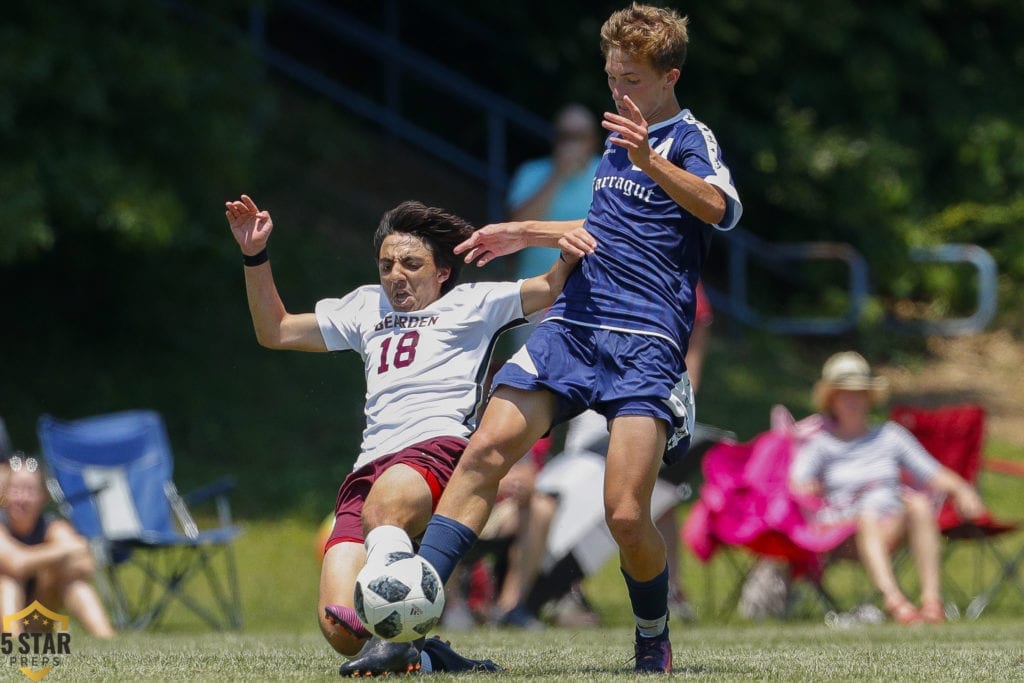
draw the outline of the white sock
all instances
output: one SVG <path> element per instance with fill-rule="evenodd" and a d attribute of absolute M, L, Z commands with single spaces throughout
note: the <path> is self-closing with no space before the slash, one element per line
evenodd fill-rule
<path fill-rule="evenodd" d="M 639 618 L 634 615 L 637 626 L 637 630 L 642 637 L 649 638 L 655 638 L 661 636 L 665 629 L 668 619 L 667 613 L 664 617 L 656 620 L 647 620 Z"/>
<path fill-rule="evenodd" d="M 433 672 L 432 662 L 430 656 L 424 651 L 420 653 L 421 661 L 421 673 L 428 673 Z"/>
<path fill-rule="evenodd" d="M 402 551 L 413 552 L 413 546 L 411 540 L 404 530 L 398 527 L 389 525 L 385 525 L 374 528 L 367 534 L 364 543 L 368 559 L 376 553 Z"/>

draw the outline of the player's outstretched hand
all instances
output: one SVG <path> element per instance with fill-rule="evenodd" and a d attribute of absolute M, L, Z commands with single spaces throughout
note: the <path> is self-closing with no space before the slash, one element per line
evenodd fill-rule
<path fill-rule="evenodd" d="M 651 151 L 648 136 L 648 124 L 639 109 L 629 97 L 625 96 L 623 100 L 630 112 L 629 118 L 610 112 L 605 112 L 601 126 L 610 131 L 618 133 L 620 137 L 612 137 L 608 140 L 613 144 L 626 148 L 630 161 L 641 169 L 646 169 L 650 160 Z"/>
<path fill-rule="evenodd" d="M 273 228 L 273 222 L 268 211 L 260 211 L 248 195 L 243 194 L 238 201 L 229 201 L 225 203 L 226 209 L 225 214 L 227 218 L 232 232 L 241 249 L 243 254 L 252 256 L 259 253 L 266 247 L 268 239 Z"/>
<path fill-rule="evenodd" d="M 580 260 L 585 255 L 594 253 L 597 248 L 597 241 L 584 227 L 577 227 L 562 236 L 559 240 L 558 245 L 562 252 L 563 258 L 570 263 Z"/>
<path fill-rule="evenodd" d="M 465 254 L 464 260 L 466 264 L 475 262 L 477 266 L 481 267 L 498 257 L 514 253 L 528 246 L 522 222 L 506 222 L 486 225 L 478 229 L 466 240 L 454 248 L 454 254 Z"/>

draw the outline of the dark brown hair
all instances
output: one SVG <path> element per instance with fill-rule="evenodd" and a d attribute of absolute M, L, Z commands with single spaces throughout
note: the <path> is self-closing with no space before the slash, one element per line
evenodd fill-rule
<path fill-rule="evenodd" d="M 403 202 L 385 213 L 382 217 L 373 238 L 375 257 L 379 257 L 381 246 L 386 237 L 395 233 L 406 233 L 418 237 L 430 251 L 434 259 L 436 266 L 450 269 L 450 275 L 442 285 L 441 290 L 442 295 L 450 291 L 457 283 L 463 262 L 462 257 L 455 255 L 453 251 L 454 247 L 469 238 L 475 228 L 465 220 L 440 208 L 427 206 L 420 202 L 411 200 Z"/>

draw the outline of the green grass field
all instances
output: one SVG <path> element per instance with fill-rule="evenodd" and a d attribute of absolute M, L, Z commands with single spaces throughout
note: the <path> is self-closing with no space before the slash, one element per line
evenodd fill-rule
<path fill-rule="evenodd" d="M 900 627 L 886 624 L 835 631 L 819 624 L 773 624 L 753 626 L 678 626 L 674 629 L 675 677 L 698 680 L 938 680 L 1003 681 L 1024 679 L 1024 622 L 996 619 L 976 622 L 960 622 L 938 627 Z M 177 681 L 223 681 L 336 680 L 340 658 L 330 652 L 317 633 L 309 629 L 298 633 L 286 631 L 245 634 L 130 634 L 108 643 L 80 637 L 73 640 L 73 653 L 46 680 Z M 498 680 L 575 681 L 616 681 L 636 679 L 631 670 L 631 632 L 625 627 L 581 630 L 551 629 L 542 633 L 486 629 L 452 635 L 455 643 L 469 655 L 494 658 L 509 669 Z M 22 677 L 10 665 L 0 675 L 6 681 Z M 458 676 L 462 680 L 495 676 L 480 674 Z M 438 675 L 436 680 L 450 680 L 450 676 Z"/>
<path fill-rule="evenodd" d="M 729 597 L 738 580 L 732 559 L 742 568 L 750 559 L 741 553 L 720 554 L 705 566 L 684 551 L 681 575 L 699 615 L 696 624 L 673 626 L 676 674 L 685 678 L 728 680 L 1024 680 L 1024 595 L 1007 586 L 977 621 L 958 620 L 941 627 L 908 628 L 885 624 L 837 630 L 826 627 L 822 608 L 805 589 L 793 620 L 756 624 L 744 622 L 732 611 Z M 318 632 L 315 613 L 319 568 L 314 546 L 315 523 L 299 515 L 241 520 L 244 532 L 236 545 L 245 626 L 241 633 L 211 633 L 197 618 L 175 606 L 156 627 L 144 633 L 127 633 L 108 643 L 90 639 L 73 623 L 73 654 L 45 679 L 54 681 L 133 680 L 335 680 L 341 658 L 332 652 Z M 584 585 L 607 628 L 587 630 L 550 629 L 540 634 L 482 628 L 472 632 L 441 633 L 468 655 L 494 659 L 510 669 L 501 679 L 614 681 L 631 679 L 631 620 L 621 577 L 613 559 Z M 963 609 L 975 583 L 988 584 L 997 569 L 992 562 L 983 563 L 978 577 L 969 544 L 951 557 L 952 573 L 944 592 Z M 1011 478 L 984 473 L 980 482 L 984 497 L 997 517 L 1019 519 L 1020 482 Z M 874 599 L 862 570 L 853 563 L 845 563 L 828 574 L 827 587 L 847 606 Z M 0 666 L 0 680 L 27 680 L 9 661 Z M 1019 532 L 1003 541 L 1004 552 L 1016 552 L 1024 543 L 1024 534 Z M 1020 460 L 1018 447 L 1001 447 L 994 454 Z M 906 586 L 913 596 L 914 578 L 905 571 Z"/>
<path fill-rule="evenodd" d="M 742 621 L 736 615 L 717 616 L 736 577 L 723 555 L 703 566 L 687 555 L 683 563 L 684 576 L 700 615 L 696 624 L 673 624 L 676 677 L 705 680 L 1024 680 L 1024 598 L 1009 588 L 978 621 L 958 620 L 939 627 L 901 627 L 887 623 L 834 630 L 825 625 L 821 609 L 809 601 L 796 620 L 753 624 Z M 125 633 L 111 643 L 90 639 L 73 625 L 73 654 L 46 678 L 53 681 L 196 680 L 335 680 L 341 659 L 323 642 L 315 623 L 316 590 L 319 570 L 313 547 L 314 529 L 302 521 L 250 522 L 237 547 L 246 624 L 242 633 L 212 633 L 178 607 L 156 629 L 143 633 Z M 586 583 L 585 589 L 608 626 L 597 629 L 549 629 L 541 633 L 480 628 L 470 632 L 438 632 L 471 656 L 492 658 L 508 668 L 500 680 L 577 681 L 631 680 L 631 630 L 622 582 L 613 561 Z M 836 572 L 829 586 L 845 599 L 864 595 L 864 576 L 850 563 Z M 967 584 L 972 579 L 966 561 L 955 560 L 957 582 Z M 0 670 L 0 680 L 26 680 L 9 661 Z M 1020 535 L 1009 540 L 1019 548 Z"/>

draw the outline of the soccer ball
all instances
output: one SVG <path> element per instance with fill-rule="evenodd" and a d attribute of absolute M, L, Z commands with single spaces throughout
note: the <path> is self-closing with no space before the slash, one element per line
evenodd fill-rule
<path fill-rule="evenodd" d="M 354 606 L 361 621 L 367 629 L 383 639 L 400 642 L 411 641 L 424 636 L 439 622 L 444 608 L 444 590 L 438 574 L 431 565 L 413 553 L 401 551 L 386 554 L 381 561 L 375 560 L 362 568 L 355 581 Z"/>

